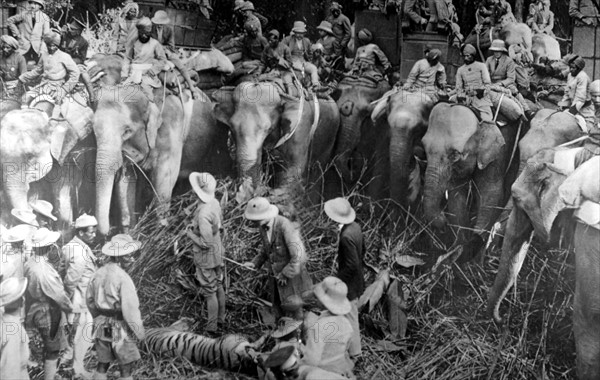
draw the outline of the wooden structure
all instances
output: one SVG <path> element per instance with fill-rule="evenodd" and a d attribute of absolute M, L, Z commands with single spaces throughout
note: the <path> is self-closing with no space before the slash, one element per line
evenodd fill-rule
<path fill-rule="evenodd" d="M 151 18 L 157 10 L 165 10 L 171 20 L 174 31 L 175 45 L 181 47 L 195 49 L 207 49 L 211 47 L 211 41 L 217 25 L 215 21 L 206 19 L 200 11 L 199 5 L 195 1 L 187 0 L 141 0 L 137 2 L 140 8 L 140 13 Z"/>
<path fill-rule="evenodd" d="M 587 73 L 592 80 L 600 79 L 600 26 L 595 27 L 591 26 L 574 26 L 572 38 L 573 44 L 573 54 L 579 55 L 581 57 L 585 60 L 586 64 L 584 71 Z"/>
<path fill-rule="evenodd" d="M 363 28 L 367 28 L 372 32 L 374 37 L 373 42 L 379 46 L 386 55 L 395 69 L 399 68 L 401 81 L 405 81 L 415 62 L 423 58 L 426 45 L 440 50 L 442 54 L 440 61 L 444 64 L 449 84 L 454 84 L 457 69 L 462 63 L 459 50 L 451 45 L 449 37 L 433 32 L 423 32 L 403 33 L 401 15 L 387 16 L 379 11 L 364 10 L 355 12 L 355 34 Z M 356 35 L 354 41 L 358 41 Z"/>
<path fill-rule="evenodd" d="M 1 29 L 1 34 L 4 35 L 9 34 L 8 30 L 7 23 L 8 18 L 16 14 L 17 12 L 17 8 L 15 5 L 11 5 L 3 3 L 0 5 Z"/>

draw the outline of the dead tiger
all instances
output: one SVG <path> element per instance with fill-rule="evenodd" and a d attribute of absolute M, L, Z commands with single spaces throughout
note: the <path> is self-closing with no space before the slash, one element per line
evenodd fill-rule
<path fill-rule="evenodd" d="M 149 350 L 156 354 L 167 355 L 177 357 L 182 357 L 197 365 L 253 375 L 258 374 L 255 359 L 258 353 L 256 349 L 264 344 L 265 336 L 253 343 L 249 342 L 247 338 L 238 334 L 230 334 L 214 339 L 187 331 L 190 327 L 188 322 L 181 320 L 166 328 L 152 328 L 147 330 L 145 342 Z"/>

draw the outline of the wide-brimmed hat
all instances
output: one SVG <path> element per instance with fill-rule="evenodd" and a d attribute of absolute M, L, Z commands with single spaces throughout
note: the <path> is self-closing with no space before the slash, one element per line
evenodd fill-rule
<path fill-rule="evenodd" d="M 349 313 L 351 309 L 351 304 L 347 297 L 348 290 L 346 284 L 341 279 L 331 276 L 326 278 L 314 287 L 314 293 L 317 298 L 332 314 L 339 315 L 345 315 Z"/>
<path fill-rule="evenodd" d="M 53 244 L 58 240 L 60 236 L 60 232 L 51 231 L 46 228 L 40 228 L 33 234 L 32 239 L 32 243 L 33 247 L 38 248 L 49 246 Z"/>
<path fill-rule="evenodd" d="M 110 241 L 104 244 L 101 250 L 103 254 L 108 256 L 115 257 L 125 256 L 131 254 L 140 249 L 141 245 L 141 242 L 134 240 L 130 235 L 126 234 L 118 234 L 113 236 Z"/>
<path fill-rule="evenodd" d="M 271 205 L 267 199 L 263 197 L 257 197 L 250 200 L 247 205 L 244 215 L 245 218 L 252 221 L 259 221 L 271 219 L 276 217 L 279 213 L 279 209 L 275 205 Z"/>
<path fill-rule="evenodd" d="M 21 242 L 25 240 L 29 237 L 35 232 L 37 228 L 28 224 L 21 224 L 8 229 L 2 237 L 2 242 L 8 243 L 12 243 Z"/>
<path fill-rule="evenodd" d="M 41 5 L 42 9 L 46 8 L 45 7 L 45 1 L 43 0 L 29 0 L 29 2 L 39 3 L 37 4 Z"/>
<path fill-rule="evenodd" d="M 75 30 L 81 30 L 85 29 L 86 25 L 82 22 L 76 19 L 73 19 L 69 24 L 69 28 Z"/>
<path fill-rule="evenodd" d="M 152 23 L 162 25 L 171 23 L 171 21 L 166 11 L 162 10 L 157 10 L 159 11 L 156 11 L 152 19 L 151 18 Z"/>
<path fill-rule="evenodd" d="M 234 10 L 235 11 L 246 11 L 251 10 L 251 11 L 255 10 L 255 8 L 252 2 L 248 1 L 244 1 L 241 5 L 235 7 Z"/>
<path fill-rule="evenodd" d="M 303 21 L 295 21 L 293 25 L 292 32 L 297 33 L 305 33 L 307 32 L 306 25 Z"/>
<path fill-rule="evenodd" d="M 281 370 L 285 370 L 292 367 L 296 363 L 297 359 L 294 354 L 296 349 L 294 346 L 290 345 L 279 349 L 271 353 L 264 362 L 264 366 L 267 368 L 278 368 Z"/>
<path fill-rule="evenodd" d="M 27 278 L 21 278 L 11 277 L 1 282 L 0 287 L 0 307 L 7 305 L 17 300 L 22 297 L 26 290 L 28 282 Z"/>
<path fill-rule="evenodd" d="M 316 29 L 324 31 L 330 34 L 334 34 L 332 30 L 332 26 L 330 22 L 326 21 L 322 21 Z"/>
<path fill-rule="evenodd" d="M 29 203 L 29 205 L 35 213 L 41 214 L 42 215 L 54 221 L 58 220 L 57 219 L 52 213 L 53 207 L 51 203 L 47 201 L 43 200 L 36 200 L 34 201 Z"/>
<path fill-rule="evenodd" d="M 327 201 L 324 205 L 324 210 L 327 216 L 337 223 L 344 224 L 350 224 L 355 220 L 356 216 L 355 212 L 350 204 L 347 199 L 340 197 Z"/>
<path fill-rule="evenodd" d="M 210 201 L 215 198 L 216 180 L 210 173 L 206 173 L 192 172 L 189 176 L 189 181 L 194 191 L 202 201 L 206 203 Z"/>
<path fill-rule="evenodd" d="M 493 40 L 491 45 L 489 49 L 487 50 L 491 51 L 508 52 L 508 51 L 505 46 L 505 42 L 503 40 L 497 39 L 495 40 Z"/>
<path fill-rule="evenodd" d="M 299 329 L 302 324 L 302 321 L 287 317 L 281 317 L 278 322 L 278 326 L 276 330 L 272 332 L 271 336 L 276 339 L 281 338 Z"/>
<path fill-rule="evenodd" d="M 97 226 L 98 223 L 96 218 L 94 216 L 90 215 L 84 213 L 76 219 L 74 227 L 77 229 L 90 227 Z"/>
<path fill-rule="evenodd" d="M 36 216 L 31 210 L 27 209 L 21 209 L 15 208 L 11 210 L 11 215 L 13 216 L 20 221 L 26 224 L 33 225 L 31 226 L 39 227 L 39 222 L 38 224 Z"/>

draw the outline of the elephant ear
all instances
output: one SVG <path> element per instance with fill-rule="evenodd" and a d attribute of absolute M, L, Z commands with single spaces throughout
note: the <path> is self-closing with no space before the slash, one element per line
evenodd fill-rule
<path fill-rule="evenodd" d="M 53 158 L 57 160 L 60 165 L 63 165 L 66 158 L 71 151 L 76 145 L 80 141 L 87 137 L 92 132 L 92 124 L 88 122 L 82 125 L 73 125 L 66 121 L 51 121 L 50 124 L 52 131 L 50 139 L 50 152 Z"/>
<path fill-rule="evenodd" d="M 162 119 L 159 108 L 155 103 L 149 102 L 148 107 L 146 111 L 146 136 L 150 150 L 155 148 L 158 131 L 162 123 Z"/>
<path fill-rule="evenodd" d="M 481 170 L 487 167 L 492 162 L 498 159 L 502 153 L 505 141 L 498 127 L 493 123 L 489 123 L 483 122 L 478 126 L 478 130 L 474 136 L 478 144 L 476 145 L 478 150 L 477 157 L 477 164 L 479 169 Z"/>
<path fill-rule="evenodd" d="M 222 88 L 214 92 L 212 96 L 213 102 L 213 114 L 215 118 L 220 122 L 230 127 L 231 127 L 230 119 L 234 112 L 233 95 L 233 88 L 228 87 L 226 88 Z"/>

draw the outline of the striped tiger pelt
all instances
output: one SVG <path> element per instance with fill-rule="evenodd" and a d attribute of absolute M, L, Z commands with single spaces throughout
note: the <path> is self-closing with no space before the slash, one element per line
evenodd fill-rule
<path fill-rule="evenodd" d="M 145 341 L 149 350 L 153 353 L 185 358 L 197 365 L 250 374 L 256 374 L 256 364 L 245 349 L 252 344 L 245 337 L 235 334 L 225 335 L 215 339 L 189 332 L 178 331 L 171 328 L 154 328 L 147 330 Z"/>

